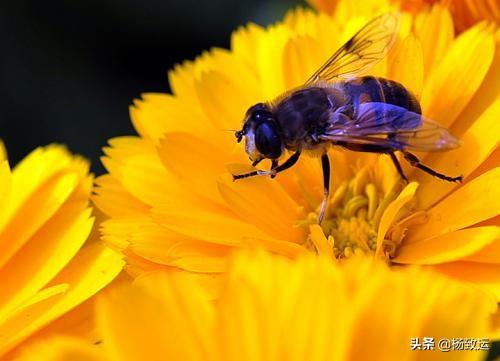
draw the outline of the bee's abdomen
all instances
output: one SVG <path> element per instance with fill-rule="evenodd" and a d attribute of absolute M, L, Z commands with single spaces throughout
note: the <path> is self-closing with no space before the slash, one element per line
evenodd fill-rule
<path fill-rule="evenodd" d="M 344 83 L 344 88 L 347 94 L 348 93 L 355 108 L 360 104 L 368 102 L 380 102 L 394 105 L 402 107 L 416 113 L 421 114 L 421 108 L 419 103 L 413 94 L 412 94 L 400 83 L 382 78 L 378 78 L 371 76 L 366 76 L 349 80 Z"/>

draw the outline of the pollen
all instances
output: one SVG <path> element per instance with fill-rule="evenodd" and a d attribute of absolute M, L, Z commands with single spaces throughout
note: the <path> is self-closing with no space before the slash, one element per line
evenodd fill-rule
<path fill-rule="evenodd" d="M 330 199 L 326 216 L 321 225 L 323 233 L 333 251 L 331 255 L 338 259 L 345 259 L 359 254 L 374 255 L 380 256 L 388 261 L 394 256 L 397 248 L 404 236 L 406 221 L 390 227 L 380 240 L 379 233 L 381 220 L 384 213 L 400 194 L 404 187 L 403 181 L 397 177 L 393 177 L 380 171 L 379 167 L 373 163 L 362 168 L 349 180 L 345 180 L 337 187 Z M 307 221 L 301 223 L 310 225 L 317 220 L 318 208 L 308 214 Z M 306 245 L 309 249 L 320 253 L 318 247 L 309 235 Z M 397 215 L 405 217 L 405 211 L 401 210 Z"/>

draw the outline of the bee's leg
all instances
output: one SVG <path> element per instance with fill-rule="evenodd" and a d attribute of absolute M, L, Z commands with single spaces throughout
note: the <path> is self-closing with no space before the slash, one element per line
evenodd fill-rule
<path fill-rule="evenodd" d="M 403 180 L 407 183 L 409 183 L 409 181 L 405 174 L 404 173 L 400 163 L 399 162 L 399 161 L 394 153 L 394 152 L 389 153 L 389 154 L 399 174 Z"/>
<path fill-rule="evenodd" d="M 279 173 L 293 166 L 298 160 L 301 152 L 297 151 L 289 158 L 282 164 L 268 171 L 259 170 L 239 175 L 233 175 L 233 180 L 236 180 L 250 177 L 259 175 L 262 176 L 274 176 Z"/>
<path fill-rule="evenodd" d="M 323 174 L 324 193 L 323 198 L 323 199 L 318 217 L 318 224 L 321 224 L 322 221 L 325 213 L 326 212 L 326 208 L 329 196 L 330 180 L 330 164 L 328 156 L 326 153 L 322 155 L 321 159 Z"/>
<path fill-rule="evenodd" d="M 272 162 L 271 166 L 271 170 L 276 169 L 279 165 L 278 161 L 277 159 L 273 159 Z M 276 176 L 276 174 L 271 174 L 271 178 L 275 178 Z"/>
<path fill-rule="evenodd" d="M 445 180 L 451 182 L 462 182 L 463 178 L 462 176 L 453 177 L 447 176 L 436 171 L 420 163 L 420 160 L 414 155 L 408 152 L 403 151 L 403 154 L 405 158 L 412 166 L 420 169 L 431 175 L 443 180 Z"/>
<path fill-rule="evenodd" d="M 258 165 L 263 159 L 264 158 L 259 158 L 261 159 L 258 159 L 252 162 L 252 166 L 254 167 Z"/>

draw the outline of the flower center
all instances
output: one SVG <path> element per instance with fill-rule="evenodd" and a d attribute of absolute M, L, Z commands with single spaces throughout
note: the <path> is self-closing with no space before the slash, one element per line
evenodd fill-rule
<path fill-rule="evenodd" d="M 383 214 L 400 194 L 404 187 L 403 181 L 396 175 L 384 173 L 375 163 L 364 167 L 351 179 L 343 182 L 335 189 L 329 201 L 327 213 L 321 225 L 322 232 L 329 248 L 334 251 L 330 254 L 338 259 L 348 258 L 356 254 L 376 254 L 388 260 L 393 256 L 403 237 L 404 229 L 392 225 L 396 220 L 400 220 L 409 214 L 409 207 L 403 207 L 397 211 L 397 217 L 391 220 L 391 227 L 380 227 Z M 317 244 L 318 240 L 311 234 L 306 243 L 306 247 L 319 253 L 327 248 Z M 307 219 L 303 224 L 314 225 L 317 221 L 318 208 L 308 214 Z M 383 221 L 388 223 L 387 218 Z"/>

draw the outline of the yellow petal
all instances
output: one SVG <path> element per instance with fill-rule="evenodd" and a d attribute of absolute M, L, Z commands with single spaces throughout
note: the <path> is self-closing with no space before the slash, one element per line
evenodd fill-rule
<path fill-rule="evenodd" d="M 2 162 L 9 159 L 7 157 L 7 152 L 5 146 L 5 144 L 0 139 L 0 162 Z"/>
<path fill-rule="evenodd" d="M 161 94 L 149 93 L 142 95 L 142 100 L 134 100 L 134 106 L 130 107 L 130 115 L 132 123 L 139 134 L 143 137 L 151 140 L 157 144 L 162 135 L 168 132 L 177 131 L 185 131 L 195 133 L 199 132 L 203 134 L 208 134 L 211 129 L 210 125 L 205 121 L 201 120 L 204 116 L 198 107 L 193 107 L 188 104 L 169 94 Z"/>
<path fill-rule="evenodd" d="M 282 58 L 284 53 L 283 51 L 290 36 L 290 30 L 282 24 L 278 24 L 268 29 L 266 36 L 262 37 L 259 42 L 255 59 L 260 79 L 260 84 L 262 91 L 264 100 L 271 100 L 278 96 L 282 93 L 287 90 L 285 85 L 284 76 L 282 72 L 275 70 L 281 69 L 282 63 L 286 59 Z M 269 56 L 269 54 L 278 54 L 278 56 Z"/>
<path fill-rule="evenodd" d="M 7 160 L 2 160 L 4 161 L 0 161 L 0 217 L 3 218 L 5 210 L 6 203 L 10 194 L 11 186 L 11 173 L 9 165 Z"/>
<path fill-rule="evenodd" d="M 94 344 L 102 341 L 101 337 L 97 332 L 94 318 L 95 314 L 95 298 L 90 298 L 76 307 L 50 323 L 31 336 L 20 345 L 29 344 L 38 340 L 42 340 L 54 335 L 59 335 L 63 334 L 68 336 L 77 337 L 90 343 Z M 117 277 L 113 282 L 125 282 L 127 276 L 123 271 L 122 273 L 123 277 Z M 113 283 L 109 285 L 112 287 Z"/>
<path fill-rule="evenodd" d="M 89 217 L 91 209 L 82 209 L 81 205 L 73 206 L 66 205 L 32 240 L 25 245 L 24 249 L 6 263 L 0 272 L 0 277 L 4 280 L 4 284 L 0 291 L 0 320 L 5 317 L 22 302 L 27 298 L 33 296 L 37 292 L 59 272 L 65 267 L 68 262 L 72 259 L 88 237 L 94 220 Z M 24 272 L 19 272 L 20 268 Z"/>
<path fill-rule="evenodd" d="M 145 359 L 150 361 L 174 359 L 179 355 L 185 355 L 185 360 L 211 360 L 208 356 L 208 343 L 210 339 L 208 335 L 212 332 L 213 312 L 205 301 L 205 296 L 203 292 L 193 279 L 184 277 L 168 277 L 164 274 L 158 272 L 148 276 L 148 282 L 139 281 L 135 288 L 118 289 L 101 298 L 98 307 L 98 323 L 106 341 L 105 346 L 111 360 L 133 361 Z M 144 332 L 143 325 L 146 320 L 148 327 L 148 331 Z M 169 312 L 182 309 L 182 312 Z"/>
<path fill-rule="evenodd" d="M 310 238 L 312 242 L 316 248 L 318 254 L 323 255 L 332 259 L 336 259 L 333 250 L 333 244 L 330 244 L 325 236 L 323 230 L 318 224 L 310 226 Z"/>
<path fill-rule="evenodd" d="M 421 104 L 424 114 L 448 128 L 468 103 L 479 87 L 492 62 L 495 46 L 493 37 L 483 24 L 479 24 L 463 33 L 454 41 L 441 62 L 431 73 L 423 91 Z"/>
<path fill-rule="evenodd" d="M 241 26 L 231 34 L 231 49 L 235 59 L 236 59 L 246 67 L 248 73 L 252 74 L 253 76 L 257 76 L 257 65 L 255 60 L 261 38 L 267 35 L 263 27 L 253 23 L 250 23 L 245 26 Z M 259 82 L 257 77 L 256 86 Z M 261 94 L 260 90 L 258 94 Z"/>
<path fill-rule="evenodd" d="M 79 339 L 62 336 L 55 337 L 38 342 L 26 349 L 16 360 L 23 361 L 37 361 L 41 360 L 50 361 L 105 361 L 107 358 L 100 352 L 100 348 L 88 344 Z"/>
<path fill-rule="evenodd" d="M 151 219 L 148 214 L 143 216 L 121 217 L 116 217 L 105 221 L 100 224 L 102 239 L 111 248 L 123 251 L 125 249 L 129 246 L 131 235 L 143 225 L 147 225 L 151 223 Z"/>
<path fill-rule="evenodd" d="M 415 21 L 415 34 L 420 40 L 422 45 L 424 65 L 425 78 L 428 78 L 433 69 L 439 64 L 452 44 L 454 36 L 453 22 L 450 14 L 446 7 L 441 5 L 434 5 L 430 12 L 422 12 L 417 15 Z"/>
<path fill-rule="evenodd" d="M 223 149 L 196 136 L 186 133 L 167 133 L 161 143 L 161 146 L 158 151 L 160 158 L 172 174 L 184 182 L 189 191 L 194 192 L 202 197 L 221 203 L 221 199 L 217 190 L 217 186 L 215 181 L 219 175 L 226 173 L 224 165 L 225 161 L 221 155 L 226 154 Z"/>
<path fill-rule="evenodd" d="M 392 261 L 399 263 L 418 264 L 432 264 L 456 261 L 467 257 L 487 248 L 487 246 L 496 242 L 500 242 L 500 227 L 489 226 L 491 227 L 479 227 L 455 231 L 421 241 L 412 243 L 407 245 L 403 242 L 402 246 L 398 248 L 397 255 Z"/>
<path fill-rule="evenodd" d="M 497 302 L 500 300 L 500 264 L 492 264 L 472 262 L 459 261 L 449 263 L 432 265 L 432 268 L 448 276 L 464 282 L 468 282 L 479 285 L 489 291 L 496 298 Z"/>
<path fill-rule="evenodd" d="M 244 236 L 242 242 L 247 248 L 254 249 L 264 249 L 270 252 L 276 253 L 276 254 L 288 257 L 293 258 L 303 255 L 309 252 L 306 248 L 298 244 L 287 241 L 283 241 L 274 239 L 260 239 L 248 237 Z"/>
<path fill-rule="evenodd" d="M 133 232 L 130 237 L 130 243 L 128 249 L 138 255 L 150 261 L 160 264 L 174 266 L 194 272 L 220 272 L 224 270 L 225 266 L 225 259 L 230 251 L 230 247 L 218 244 L 207 242 L 177 233 L 165 227 L 152 223 L 153 224 L 143 226 Z"/>
<path fill-rule="evenodd" d="M 377 233 L 377 245 L 376 254 L 381 255 L 383 251 L 382 247 L 383 241 L 388 230 L 391 225 L 396 221 L 396 217 L 398 213 L 402 208 L 406 204 L 413 199 L 419 183 L 413 182 L 408 184 L 393 202 L 390 203 L 385 210 L 381 218 Z"/>
<path fill-rule="evenodd" d="M 95 182 L 97 187 L 94 189 L 95 193 L 94 197 L 92 199 L 94 204 L 103 212 L 108 216 L 115 217 L 144 214 L 149 210 L 149 207 L 131 194 L 123 186 L 117 179 L 108 174 L 98 177 Z"/>
<path fill-rule="evenodd" d="M 487 245 L 483 248 L 476 252 L 464 258 L 464 261 L 473 262 L 487 263 L 491 263 L 500 264 L 500 239 L 496 239 L 495 241 Z"/>
<path fill-rule="evenodd" d="M 353 307 L 355 316 L 354 325 L 347 337 L 348 356 L 343 359 L 362 360 L 390 360 L 397 354 L 399 359 L 411 359 L 411 352 L 408 346 L 395 340 L 404 335 L 415 333 L 413 317 L 407 317 L 407 311 L 404 305 L 408 290 L 404 290 L 389 280 L 384 281 L 375 267 L 369 277 L 375 278 L 371 282 L 371 287 L 364 287 L 359 296 L 352 300 L 352 305 L 347 307 Z M 356 340 L 367 339 L 366 347 L 358 347 Z M 384 295 L 391 294 L 391 302 L 388 303 Z M 382 348 L 378 347 L 382 342 L 388 346 Z M 360 326 L 365 323 L 371 326 L 367 327 Z M 385 321 L 381 319 L 380 315 L 384 315 Z M 375 355 L 372 350 L 377 350 Z"/>
<path fill-rule="evenodd" d="M 120 257 L 115 252 L 103 247 L 98 242 L 84 248 L 47 287 L 63 284 L 70 285 L 68 291 L 62 294 L 58 294 L 39 302 L 18 310 L 0 324 L 0 333 L 6 337 L 0 338 L 0 354 L 2 354 L 30 335 L 58 317 L 64 314 L 93 295 L 99 290 L 106 285 L 121 271 L 123 264 Z"/>
<path fill-rule="evenodd" d="M 425 159 L 423 163 L 441 173 L 453 176 L 463 175 L 466 178 L 498 147 L 498 134 L 500 134 L 500 122 L 498 122 L 498 114 L 500 114 L 500 100 L 497 100 L 494 104 L 485 111 L 480 118 L 476 120 L 469 130 L 463 135 L 461 147 L 447 152 L 430 154 Z M 445 195 L 458 186 L 457 184 L 442 181 L 430 176 L 424 172 L 416 171 L 413 178 L 421 184 L 418 191 L 419 207 L 425 209 L 436 203 Z"/>
<path fill-rule="evenodd" d="M 251 91 L 253 86 L 239 77 L 235 79 L 233 74 L 225 75 L 219 72 L 211 72 L 203 74 L 200 80 L 195 83 L 195 88 L 198 95 L 201 106 L 209 121 L 213 124 L 214 128 L 210 133 L 204 132 L 202 128 L 191 132 L 193 134 L 204 134 L 205 137 L 210 137 L 213 142 L 217 142 L 222 148 L 228 148 L 234 144 L 235 140 L 232 132 L 227 133 L 227 130 L 240 129 L 247 109 L 258 101 L 264 101 L 267 99 L 261 99 Z M 247 70 L 240 75 L 248 74 Z M 213 94 L 209 98 L 206 94 Z M 204 122 L 200 118 L 197 122 Z"/>
<path fill-rule="evenodd" d="M 428 221 L 424 225 L 409 230 L 404 242 L 413 242 L 422 240 L 464 228 L 475 224 L 498 215 L 500 211 L 498 199 L 500 199 L 500 169 L 498 167 L 487 172 L 475 179 L 465 184 L 428 211 Z"/>
<path fill-rule="evenodd" d="M 493 60 L 491 65 L 480 86 L 467 106 L 462 112 L 453 125 L 452 131 L 456 134 L 461 134 L 473 124 L 481 115 L 483 111 L 491 106 L 498 98 L 500 94 L 500 82 L 497 80 L 500 79 L 500 28 L 496 32 L 496 46 Z"/>
<path fill-rule="evenodd" d="M 88 162 L 79 157 L 74 157 L 68 152 L 66 148 L 58 145 L 52 145 L 42 148 L 38 148 L 32 152 L 19 163 L 17 164 L 12 173 L 12 186 L 11 197 L 6 207 L 7 209 L 0 221 L 2 225 L 9 221 L 10 217 L 34 194 L 36 193 L 38 188 L 45 184 L 52 178 L 56 179 L 59 172 L 64 171 L 68 173 L 72 172 L 80 178 L 85 177 L 88 172 L 89 166 Z"/>
<path fill-rule="evenodd" d="M 307 36 L 303 36 L 298 38 L 289 40 L 286 45 L 284 51 L 283 73 L 286 88 L 293 89 L 304 84 L 307 79 L 315 72 L 328 57 L 323 54 L 324 52 L 317 40 Z"/>
<path fill-rule="evenodd" d="M 422 92 L 424 76 L 424 65 L 422 51 L 422 45 L 419 39 L 414 34 L 410 34 L 394 49 L 394 53 L 391 64 L 389 65 L 388 78 L 401 83 L 415 95 L 419 99 Z"/>
<path fill-rule="evenodd" d="M 162 162 L 156 154 L 134 156 L 129 158 L 123 168 L 123 175 L 122 184 L 130 193 L 149 206 L 153 206 L 171 197 L 169 193 L 171 188 L 170 184 L 176 181 L 172 177 L 166 170 Z"/>
<path fill-rule="evenodd" d="M 257 227 L 266 233 L 278 239 L 292 241 L 300 241 L 304 239 L 305 231 L 306 230 L 294 227 L 296 221 L 305 218 L 303 211 L 283 189 L 279 184 L 271 179 L 262 177 L 254 177 L 251 179 L 244 179 L 240 181 L 234 182 L 226 178 L 218 182 L 220 193 L 230 208 L 243 219 L 247 222 Z"/>
<path fill-rule="evenodd" d="M 0 234 L 0 266 L 4 265 L 25 243 L 31 237 L 52 217 L 67 200 L 76 187 L 79 180 L 76 174 L 70 173 L 51 180 L 39 188 L 37 193 L 31 197 L 29 202 L 20 207 L 17 214 L 2 230 Z"/>
<path fill-rule="evenodd" d="M 181 234 L 194 238 L 217 244 L 231 246 L 241 246 L 241 239 L 244 235 L 257 238 L 268 238 L 268 236 L 257 228 L 248 223 L 244 222 L 233 217 L 229 217 L 225 215 L 198 210 L 186 213 L 167 208 L 157 208 L 153 211 L 155 220 L 161 225 Z"/>

